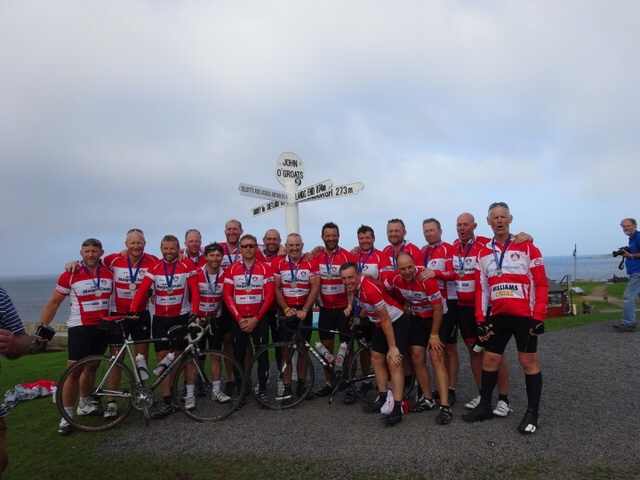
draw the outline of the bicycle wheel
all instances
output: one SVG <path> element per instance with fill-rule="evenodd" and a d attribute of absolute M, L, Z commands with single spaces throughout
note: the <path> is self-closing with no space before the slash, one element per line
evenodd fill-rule
<path fill-rule="evenodd" d="M 223 420 L 240 407 L 242 398 L 246 393 L 246 386 L 244 372 L 235 359 L 221 352 L 215 351 L 202 351 L 199 356 L 187 356 L 183 362 L 177 368 L 172 389 L 173 401 L 175 405 L 182 408 L 187 416 L 197 421 L 204 422 L 211 422 Z M 188 375 L 192 375 L 195 397 L 195 408 L 186 410 L 185 403 Z"/>
<path fill-rule="evenodd" d="M 366 404 L 372 406 L 376 399 L 378 393 L 374 371 L 369 360 L 368 365 L 362 365 L 362 358 L 365 354 L 370 359 L 371 352 L 370 348 L 363 346 L 351 354 L 346 371 L 346 380 L 354 387 L 357 397 Z M 405 400 L 411 398 L 415 389 L 415 375 L 412 373 L 405 376 L 404 396 Z"/>
<path fill-rule="evenodd" d="M 125 420 L 132 408 L 133 394 L 136 390 L 136 386 L 133 374 L 129 368 L 121 362 L 113 362 L 112 358 L 100 356 L 90 356 L 75 363 L 64 372 L 58 384 L 56 394 L 56 405 L 61 415 L 75 428 L 82 431 L 102 431 L 113 427 Z M 81 392 L 79 385 L 85 381 L 91 386 L 87 391 Z"/>
<path fill-rule="evenodd" d="M 256 400 L 265 407 L 275 410 L 291 408 L 299 404 L 309 395 L 314 384 L 315 372 L 309 353 L 303 345 L 299 345 L 293 342 L 278 342 L 262 348 L 255 354 L 251 372 L 251 384 Z M 277 358 L 276 349 L 280 349 L 281 357 Z"/>

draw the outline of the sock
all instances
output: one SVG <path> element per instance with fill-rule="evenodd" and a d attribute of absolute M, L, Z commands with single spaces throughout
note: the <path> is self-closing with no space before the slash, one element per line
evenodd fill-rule
<path fill-rule="evenodd" d="M 79 398 L 79 404 L 82 405 L 87 405 L 85 404 L 89 403 L 90 398 L 89 397 L 85 397 L 81 396 Z"/>
<path fill-rule="evenodd" d="M 506 394 L 499 394 L 499 401 L 503 401 L 509 404 L 508 395 Z"/>
<path fill-rule="evenodd" d="M 491 406 L 492 393 L 497 383 L 498 375 L 498 371 L 491 372 L 483 370 L 482 372 L 481 387 L 481 404 L 488 408 Z"/>
<path fill-rule="evenodd" d="M 539 373 L 531 375 L 525 375 L 526 388 L 528 400 L 528 409 L 536 414 L 538 413 L 539 404 L 541 395 L 542 387 L 542 376 L 540 371 Z"/>
<path fill-rule="evenodd" d="M 215 392 L 219 392 L 221 388 L 221 382 L 220 380 L 216 380 L 212 382 L 212 391 Z M 188 386 L 187 387 L 188 389 Z"/>
<path fill-rule="evenodd" d="M 195 385 L 193 384 L 187 384 L 186 387 L 186 396 L 189 397 L 193 397 L 194 395 Z"/>
<path fill-rule="evenodd" d="M 73 407 L 64 407 L 65 412 L 66 412 L 69 417 L 73 417 L 74 409 Z"/>

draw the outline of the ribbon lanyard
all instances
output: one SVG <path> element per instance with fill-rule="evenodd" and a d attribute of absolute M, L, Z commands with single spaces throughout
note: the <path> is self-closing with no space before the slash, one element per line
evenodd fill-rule
<path fill-rule="evenodd" d="M 338 252 L 337 251 L 329 257 L 329 256 L 326 252 L 325 255 L 326 260 L 325 262 L 327 271 L 327 275 L 332 278 L 332 267 L 333 261 Z"/>
<path fill-rule="evenodd" d="M 129 283 L 131 284 L 135 284 L 141 267 L 142 261 L 142 257 L 138 260 L 137 269 L 136 267 L 135 272 L 132 268 L 132 265 L 129 257 L 127 254 L 127 259 L 129 275 Z"/>
<path fill-rule="evenodd" d="M 173 283 L 177 266 L 177 261 L 173 263 L 173 268 L 170 276 L 167 267 L 167 263 L 164 259 L 163 261 L 163 265 L 166 283 L 166 284 L 168 288 L 170 294 L 171 293 L 173 289 Z"/>
<path fill-rule="evenodd" d="M 244 275 L 245 279 L 245 283 L 244 287 L 246 288 L 250 288 L 251 287 L 252 273 L 255 266 L 255 261 L 250 270 L 248 270 L 245 263 L 243 261 L 243 265 L 245 270 Z"/>
<path fill-rule="evenodd" d="M 204 270 L 206 276 L 208 287 L 209 290 L 212 295 L 215 295 L 215 287 L 218 283 L 219 273 L 220 275 L 220 268 L 216 274 L 215 280 L 213 285 L 215 286 L 213 287 L 212 286 L 210 276 L 206 267 L 205 265 Z"/>
<path fill-rule="evenodd" d="M 193 264 L 197 266 L 201 257 L 201 256 L 199 253 L 197 256 L 193 257 L 190 256 L 190 260 L 194 263 Z"/>
<path fill-rule="evenodd" d="M 227 256 L 229 261 L 229 265 L 233 264 L 234 262 L 234 261 L 231 256 L 231 250 L 228 245 L 229 244 L 225 244 L 225 249 L 227 253 Z"/>
<path fill-rule="evenodd" d="M 397 253 L 396 255 L 394 251 L 392 246 L 392 253 L 393 251 L 392 259 L 394 270 L 398 270 Z M 404 247 L 406 243 L 407 242 L 403 242 L 398 253 L 398 254 L 404 251 Z"/>
<path fill-rule="evenodd" d="M 464 275 L 464 271 L 465 261 L 469 253 L 471 248 L 473 245 L 473 240 L 470 240 L 464 250 L 463 252 L 462 247 L 461 243 L 460 245 L 459 252 L 464 254 L 460 258 L 458 267 L 459 266 L 458 270 Z"/>
<path fill-rule="evenodd" d="M 291 261 L 292 260 L 288 257 L 287 257 L 290 269 L 291 278 L 291 282 L 293 283 L 297 282 L 297 274 L 299 270 L 299 264 L 297 265 Z M 298 267 L 296 268 L 293 267 Z"/>
<path fill-rule="evenodd" d="M 365 267 L 366 263 L 373 253 L 374 249 L 372 248 L 364 259 L 361 253 L 359 259 L 357 266 L 357 270 L 359 274 L 360 273 L 364 270 L 364 265 Z"/>
<path fill-rule="evenodd" d="M 491 245 L 494 258 L 497 268 L 497 274 L 502 276 L 502 266 L 505 255 L 511 242 L 511 237 L 508 238 L 505 243 L 499 259 L 498 258 L 497 252 L 495 248 L 495 237 L 493 237 Z"/>
<path fill-rule="evenodd" d="M 100 263 L 97 264 L 96 271 L 96 277 L 91 277 L 91 273 L 85 264 L 83 262 L 83 268 L 84 268 L 86 272 L 91 278 L 92 283 L 99 296 L 100 294 Z"/>
<path fill-rule="evenodd" d="M 360 315 L 361 309 L 361 305 L 359 300 L 359 296 L 360 292 L 358 291 L 354 293 L 354 297 L 352 303 L 352 316 L 357 317 L 361 316 Z"/>

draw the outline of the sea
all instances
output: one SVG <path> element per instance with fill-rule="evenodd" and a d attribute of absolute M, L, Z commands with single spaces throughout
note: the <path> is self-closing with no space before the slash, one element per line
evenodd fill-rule
<path fill-rule="evenodd" d="M 0 284 L 9 294 L 24 323 L 38 323 L 42 308 L 51 296 L 56 280 L 56 276 L 26 276 L 24 277 L 0 277 Z M 605 281 L 614 276 L 627 276 L 624 271 L 618 270 L 619 258 L 614 258 L 609 255 L 593 255 L 591 256 L 578 256 L 576 263 L 577 279 L 584 280 Z M 574 264 L 574 256 L 552 256 L 544 258 L 548 277 L 553 280 L 560 281 L 566 274 L 573 278 Z M 64 325 L 69 313 L 69 307 L 68 302 L 64 302 L 59 309 L 54 320 L 57 325 Z"/>

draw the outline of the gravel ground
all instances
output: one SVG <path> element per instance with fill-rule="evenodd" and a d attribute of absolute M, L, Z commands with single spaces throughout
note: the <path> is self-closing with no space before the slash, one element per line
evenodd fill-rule
<path fill-rule="evenodd" d="M 515 360 L 513 340 L 509 346 L 512 380 L 510 399 L 515 412 L 510 417 L 470 425 L 462 422 L 463 405 L 473 394 L 466 353 L 460 344 L 461 371 L 454 422 L 447 426 L 435 425 L 435 412 L 410 413 L 399 426 L 385 428 L 377 416 L 363 413 L 359 405 L 345 406 L 339 399 L 330 407 L 324 399 L 315 399 L 291 410 L 276 412 L 258 408 L 253 401 L 223 422 L 215 424 L 200 424 L 178 414 L 145 428 L 137 416 L 119 429 L 105 449 L 178 454 L 185 452 L 208 454 L 213 452 L 235 456 L 250 455 L 287 459 L 296 462 L 327 463 L 326 478 L 344 478 L 347 472 L 371 472 L 430 476 L 437 475 L 441 478 L 491 478 L 536 476 L 574 478 L 615 478 L 624 474 L 625 478 L 640 478 L 640 373 L 640 333 L 618 334 L 605 323 L 545 334 L 540 341 L 544 380 L 543 398 L 539 431 L 532 437 L 524 437 L 515 431 L 526 406 L 523 376 Z"/>

